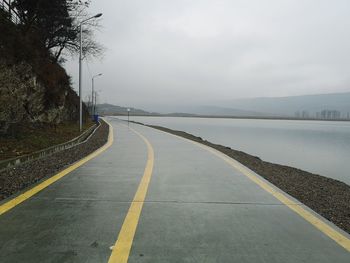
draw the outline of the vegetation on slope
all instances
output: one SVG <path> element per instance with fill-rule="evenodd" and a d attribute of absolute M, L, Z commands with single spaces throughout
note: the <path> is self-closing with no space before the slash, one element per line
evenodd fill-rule
<path fill-rule="evenodd" d="M 80 135 L 80 133 L 76 122 L 65 122 L 55 127 L 51 126 L 30 127 L 26 126 L 22 126 L 16 134 L 15 136 L 8 136 L 1 138 L 0 151 L 0 161 L 32 153 L 33 152 L 69 141 Z M 90 127 L 94 124 L 90 119 L 83 126 L 83 131 Z"/>
<path fill-rule="evenodd" d="M 79 43 L 79 22 L 88 15 L 86 11 L 90 1 L 68 0 L 54 0 L 50 1 L 34 0 L 14 0 L 11 7 L 19 19 L 19 23 L 13 23 L 9 18 L 9 12 L 0 9 L 0 137 L 23 137 L 26 131 L 23 127 L 34 128 L 59 130 L 58 126 L 66 122 L 78 121 L 79 103 L 78 97 L 71 87 L 71 81 L 62 65 L 64 60 L 62 56 L 66 50 L 66 54 L 73 54 L 78 51 Z M 102 49 L 93 39 L 92 31 L 93 25 L 85 27 L 83 49 L 85 57 L 89 54 L 98 55 Z M 88 113 L 84 105 L 84 119 L 88 119 Z M 5 140 L 2 140 L 0 146 L 4 146 Z M 64 129 L 64 125 L 60 128 Z"/>

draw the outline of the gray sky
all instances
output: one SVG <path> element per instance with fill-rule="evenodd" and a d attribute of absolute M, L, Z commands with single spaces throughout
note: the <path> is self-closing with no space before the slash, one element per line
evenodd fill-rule
<path fill-rule="evenodd" d="M 178 0 L 174 1 L 160 0 L 94 0 L 90 9 L 91 13 L 103 12 L 102 27 L 101 32 L 96 32 L 96 37 L 107 49 L 103 60 L 89 61 L 90 74 L 103 73 L 102 77 L 96 79 L 97 89 L 101 89 L 100 102 L 141 107 L 151 110 L 161 110 L 161 105 L 204 104 L 216 101 L 247 97 L 283 96 L 350 91 L 350 0 L 229 0 Z M 77 61 L 73 60 L 66 63 L 67 73 L 73 76 L 74 86 L 77 87 Z M 91 77 L 84 62 L 84 94 L 91 91 Z"/>

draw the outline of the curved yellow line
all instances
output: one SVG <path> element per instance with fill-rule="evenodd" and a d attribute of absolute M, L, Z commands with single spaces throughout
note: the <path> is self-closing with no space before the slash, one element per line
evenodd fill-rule
<path fill-rule="evenodd" d="M 140 216 L 145 199 L 152 174 L 154 162 L 154 151 L 152 146 L 148 140 L 141 134 L 133 129 L 129 127 L 132 131 L 140 137 L 145 143 L 147 145 L 148 157 L 146 165 L 143 176 L 137 190 L 124 221 L 121 229 L 119 233 L 117 241 L 113 247 L 111 255 L 108 262 L 111 263 L 126 263 L 128 260 L 131 248 L 137 227 Z"/>
<path fill-rule="evenodd" d="M 339 245 L 349 252 L 350 252 L 350 239 L 346 236 L 338 231 L 333 227 L 320 219 L 316 216 L 299 205 L 295 205 L 295 202 L 292 200 L 285 194 L 281 191 L 279 191 L 261 179 L 259 175 L 258 175 L 242 164 L 215 149 L 210 147 L 188 139 L 169 133 L 159 130 L 160 132 L 165 133 L 169 135 L 191 143 L 213 154 L 218 157 L 237 170 L 247 177 L 256 184 L 269 193 L 289 208 L 322 232 L 323 233 L 333 240 Z"/>
<path fill-rule="evenodd" d="M 113 127 L 107 122 L 106 122 L 109 126 L 109 132 L 108 139 L 105 145 L 95 151 L 87 156 L 78 161 L 72 165 L 46 180 L 34 187 L 14 198 L 6 202 L 0 206 L 0 215 L 4 214 L 16 206 L 30 198 L 39 192 L 60 179 L 66 175 L 79 167 L 100 154 L 108 148 L 113 144 Z"/>

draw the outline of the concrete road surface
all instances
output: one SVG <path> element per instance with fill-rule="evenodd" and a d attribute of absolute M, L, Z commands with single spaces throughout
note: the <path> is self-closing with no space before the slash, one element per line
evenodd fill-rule
<path fill-rule="evenodd" d="M 350 263 L 349 236 L 290 197 L 255 175 L 251 178 L 232 165 L 219 154 L 177 137 L 143 126 L 131 123 L 129 128 L 126 123 L 112 118 L 107 118 L 114 129 L 114 143 L 107 150 L 0 216 L 0 262 L 131 262 L 198 262 L 202 263 L 251 262 L 281 262 Z M 10 199 L 0 204 L 5 205 Z"/>

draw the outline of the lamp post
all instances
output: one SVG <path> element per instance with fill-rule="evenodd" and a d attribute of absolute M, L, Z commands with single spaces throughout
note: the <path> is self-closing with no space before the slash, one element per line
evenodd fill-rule
<path fill-rule="evenodd" d="M 83 61 L 82 52 L 82 25 L 86 22 L 92 19 L 97 18 L 102 16 L 102 13 L 100 13 L 93 16 L 80 22 L 79 26 L 80 28 L 80 43 L 79 62 L 79 130 L 81 133 L 82 129 L 82 59 Z"/>
<path fill-rule="evenodd" d="M 92 104 L 91 105 L 91 115 L 95 115 L 94 97 L 94 78 L 101 76 L 102 76 L 102 73 L 101 73 L 94 75 L 92 78 L 92 87 L 91 100 Z"/>
<path fill-rule="evenodd" d="M 130 112 L 130 108 L 127 109 L 128 117 L 128 126 L 129 124 L 129 118 Z"/>
<path fill-rule="evenodd" d="M 94 102 L 95 108 L 94 109 L 96 114 L 98 114 L 97 107 L 97 100 L 98 92 L 102 92 L 102 90 L 97 90 L 99 91 L 94 91 Z"/>

